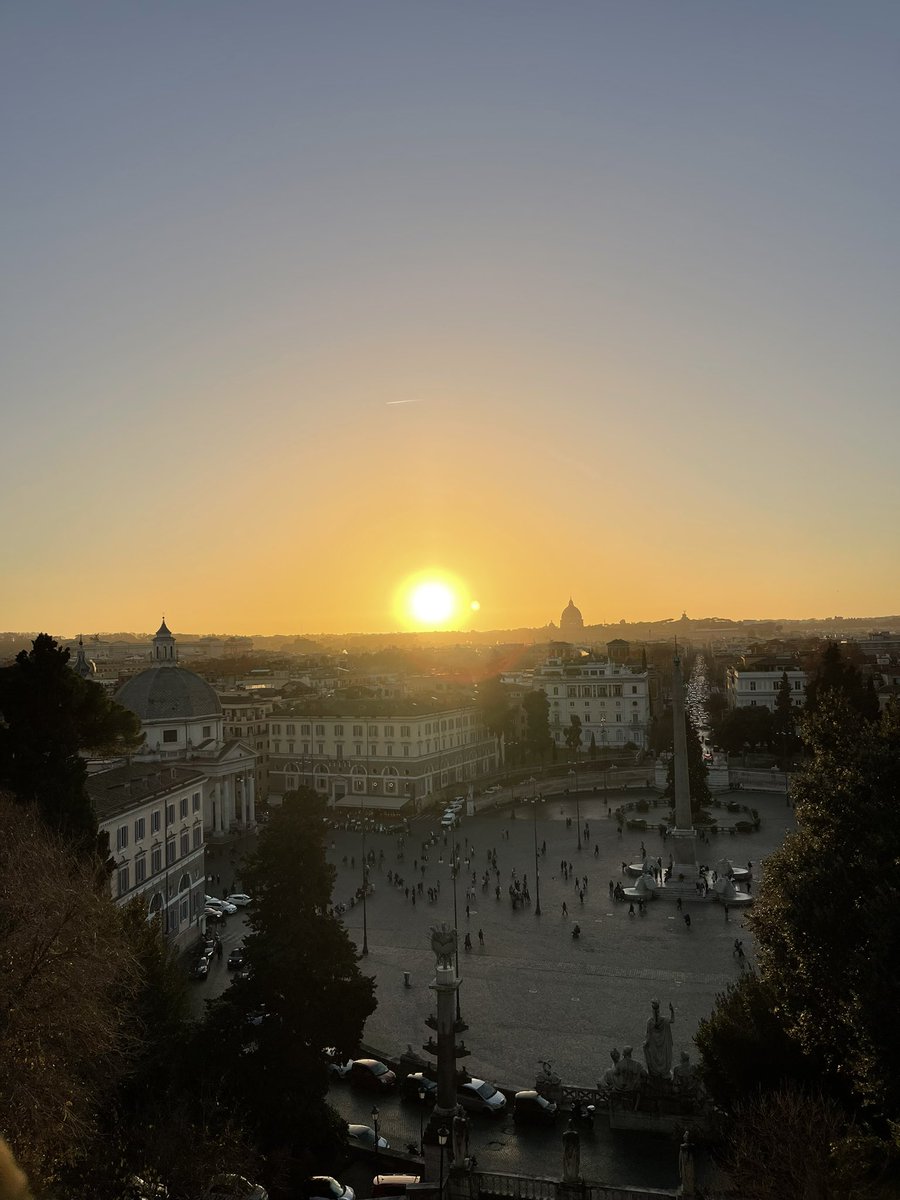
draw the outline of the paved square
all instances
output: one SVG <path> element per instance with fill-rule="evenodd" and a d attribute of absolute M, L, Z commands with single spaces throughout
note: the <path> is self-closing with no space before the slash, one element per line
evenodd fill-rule
<path fill-rule="evenodd" d="M 601 798 L 589 794 L 580 800 L 581 820 L 590 826 L 590 840 L 578 854 L 574 799 L 549 796 L 538 809 L 537 844 L 548 847 L 540 860 L 541 917 L 535 916 L 534 826 L 530 811 L 465 817 L 456 835 L 464 858 L 471 860 L 457 881 L 462 1016 L 471 1027 L 463 1039 L 471 1052 L 467 1069 L 503 1086 L 531 1087 L 540 1059 L 549 1058 L 565 1083 L 593 1085 L 608 1065 L 610 1048 L 631 1044 L 639 1058 L 651 997 L 675 1004 L 674 1050 L 694 1053 L 692 1042 L 699 1020 L 710 1011 L 716 996 L 741 970 L 732 952 L 735 937 L 743 937 L 749 963 L 753 960 L 752 939 L 734 908 L 728 921 L 720 904 L 684 901 L 693 921 L 688 929 L 672 900 L 654 900 L 641 916 L 609 898 L 609 881 L 624 880 L 620 863 L 638 859 L 642 836 L 648 852 L 668 862 L 668 848 L 654 828 L 643 835 L 625 831 L 621 837 Z M 385 858 L 370 874 L 376 890 L 367 902 L 368 954 L 361 967 L 377 977 L 379 1006 L 366 1026 L 365 1043 L 388 1055 L 399 1055 L 409 1042 L 418 1053 L 428 1034 L 423 1020 L 432 1010 L 433 959 L 427 931 L 433 922 L 454 923 L 449 844 L 431 846 L 422 876 L 422 844 L 437 827 L 436 814 L 413 821 L 402 862 L 397 860 L 397 839 L 391 834 L 369 834 L 366 846 Z M 754 862 L 754 887 L 764 873 L 764 861 L 795 823 L 782 795 L 741 792 L 738 799 L 759 809 L 763 822 L 758 834 L 713 836 L 697 850 L 712 866 L 723 853 L 737 865 Z M 337 830 L 329 855 L 337 867 L 336 901 L 348 898 L 361 881 L 361 834 Z M 513 911 L 507 889 L 513 869 L 528 880 L 532 906 Z M 399 872 L 407 885 L 422 880 L 425 894 L 412 905 L 401 890 L 387 883 L 387 872 Z M 489 849 L 496 849 L 502 895 L 496 900 L 494 873 L 487 893 L 480 887 Z M 359 946 L 362 942 L 362 906 L 358 904 L 344 914 L 347 928 Z M 575 888 L 574 875 L 589 877 L 582 905 Z M 573 879 L 566 883 L 559 868 L 563 857 L 574 865 Z M 466 889 L 476 872 L 475 896 L 466 915 Z M 609 796 L 611 805 L 640 797 L 633 791 Z M 427 892 L 441 882 L 438 903 L 428 903 Z M 465 952 L 461 943 L 468 930 L 474 949 Z M 570 934 L 576 920 L 583 931 L 577 942 Z M 403 985 L 408 970 L 412 986 Z"/>

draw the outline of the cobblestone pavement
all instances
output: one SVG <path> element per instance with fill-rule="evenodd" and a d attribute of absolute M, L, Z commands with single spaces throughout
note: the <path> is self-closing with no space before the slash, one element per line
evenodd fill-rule
<path fill-rule="evenodd" d="M 742 937 L 749 964 L 753 958 L 752 938 L 733 908 L 727 921 L 722 906 L 708 901 L 684 901 L 693 921 L 688 929 L 672 901 L 660 899 L 648 905 L 645 915 L 628 915 L 628 905 L 611 901 L 607 884 L 623 879 L 621 863 L 638 858 L 642 835 L 627 832 L 620 837 L 601 800 L 589 795 L 580 801 L 582 823 L 589 823 L 590 839 L 578 853 L 572 798 L 552 797 L 539 806 L 537 821 L 494 814 L 465 817 L 456 835 L 471 864 L 456 883 L 460 939 L 470 932 L 473 951 L 460 950 L 461 1011 L 470 1028 L 464 1040 L 471 1053 L 465 1064 L 472 1073 L 509 1087 L 531 1087 L 539 1060 L 549 1058 L 565 1083 L 592 1086 L 608 1065 L 612 1046 L 633 1045 L 639 1058 L 651 997 L 676 1004 L 675 1051 L 690 1050 L 699 1020 L 710 1012 L 716 996 L 742 969 L 732 953 L 735 937 Z M 403 860 L 398 861 L 394 834 L 370 834 L 366 843 L 385 861 L 371 873 L 375 889 L 366 906 L 369 954 L 361 965 L 377 977 L 379 1005 L 364 1031 L 367 1044 L 396 1056 L 410 1043 L 419 1052 L 429 1033 L 423 1022 L 432 1009 L 433 960 L 427 931 L 433 922 L 454 924 L 449 845 L 431 846 L 422 877 L 421 845 L 437 826 L 434 816 L 413 821 Z M 742 792 L 735 798 L 760 810 L 763 828 L 752 835 L 716 835 L 698 848 L 712 864 L 724 853 L 738 865 L 754 864 L 754 887 L 764 872 L 764 861 L 794 822 L 783 796 Z M 349 897 L 361 880 L 361 834 L 337 830 L 329 853 L 338 870 L 335 900 Z M 388 870 L 440 890 L 436 905 L 419 896 L 415 906 L 385 878 Z M 532 906 L 513 911 L 507 891 L 513 868 L 530 883 Z M 496 848 L 502 898 L 495 899 L 496 875 L 487 894 L 480 889 L 488 848 Z M 363 909 L 359 903 L 345 912 L 346 927 L 359 946 L 362 942 Z M 583 903 L 560 869 L 561 859 L 573 862 L 573 875 L 589 877 Z M 548 848 L 540 860 L 541 917 L 536 916 L 534 841 Z M 667 861 L 668 849 L 655 829 L 643 835 L 647 851 Z M 466 885 L 476 871 L 476 892 L 466 915 Z M 639 798 L 634 791 L 610 796 L 610 804 Z M 576 920 L 583 931 L 577 942 L 570 935 Z"/>

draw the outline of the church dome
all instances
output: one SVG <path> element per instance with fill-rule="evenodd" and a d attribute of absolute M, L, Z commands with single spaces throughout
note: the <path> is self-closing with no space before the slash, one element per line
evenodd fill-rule
<path fill-rule="evenodd" d="M 569 605 L 562 611 L 560 622 L 560 630 L 564 633 L 578 633 L 584 630 L 584 622 L 581 612 L 575 605 L 570 596 Z"/>
<path fill-rule="evenodd" d="M 211 685 L 193 672 L 174 665 L 147 668 L 126 682 L 115 693 L 115 701 L 136 714 L 141 721 L 148 721 L 221 716 L 222 710 L 219 699 Z"/>

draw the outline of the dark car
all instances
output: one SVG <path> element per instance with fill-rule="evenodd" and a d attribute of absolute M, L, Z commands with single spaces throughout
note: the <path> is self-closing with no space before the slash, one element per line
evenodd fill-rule
<path fill-rule="evenodd" d="M 208 975 L 210 958 L 202 955 L 190 969 L 190 976 L 194 979 L 205 979 Z"/>
<path fill-rule="evenodd" d="M 558 1107 L 555 1102 L 549 1101 L 534 1090 L 524 1090 L 516 1093 L 513 1105 L 513 1118 L 516 1123 L 539 1123 L 552 1124 L 556 1118 Z"/>
<path fill-rule="evenodd" d="M 424 1103 L 431 1104 L 436 1101 L 437 1093 L 437 1083 L 421 1072 L 414 1072 L 405 1076 L 400 1085 L 401 1096 L 405 1099 L 419 1102 L 419 1091 L 424 1091 Z"/>
<path fill-rule="evenodd" d="M 349 1082 L 355 1087 L 371 1089 L 380 1091 L 392 1088 L 396 1085 L 396 1074 L 382 1062 L 372 1059 L 358 1059 L 353 1062 L 348 1075 Z"/>
<path fill-rule="evenodd" d="M 230 970 L 239 970 L 244 967 L 245 959 L 243 948 L 237 947 L 230 952 L 227 962 L 227 968 Z"/>

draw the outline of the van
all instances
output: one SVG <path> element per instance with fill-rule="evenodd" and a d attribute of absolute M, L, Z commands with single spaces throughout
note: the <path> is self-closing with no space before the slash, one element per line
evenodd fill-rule
<path fill-rule="evenodd" d="M 392 1196 L 402 1196 L 406 1194 L 408 1188 L 421 1182 L 421 1177 L 417 1175 L 395 1174 L 380 1174 L 373 1177 L 371 1197 Z"/>

